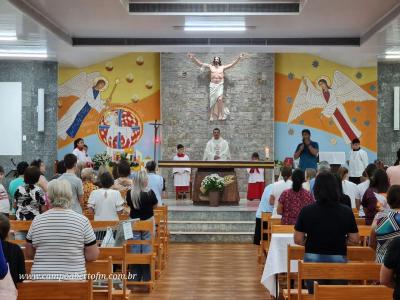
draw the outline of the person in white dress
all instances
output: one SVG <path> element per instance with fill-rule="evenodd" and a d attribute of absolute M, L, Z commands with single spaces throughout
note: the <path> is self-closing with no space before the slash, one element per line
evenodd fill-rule
<path fill-rule="evenodd" d="M 189 168 L 173 168 L 174 186 L 175 186 L 176 194 L 176 199 L 178 199 L 181 195 L 183 199 L 184 198 L 186 197 L 186 193 L 188 193 L 190 188 L 190 179 L 191 169 Z M 184 145 L 181 144 L 177 145 L 177 153 L 174 157 L 173 160 L 182 161 L 186 161 L 190 160 L 188 155 L 185 154 L 185 150 Z"/>
<path fill-rule="evenodd" d="M 121 195 L 119 191 L 111 189 L 114 184 L 114 180 L 112 176 L 109 172 L 104 172 L 100 177 L 100 181 L 102 185 L 102 188 L 92 191 L 89 197 L 88 202 L 88 207 L 90 212 L 94 214 L 94 220 L 105 221 L 110 221 L 119 220 L 119 215 L 122 214 L 124 207 L 124 200 Z"/>
<path fill-rule="evenodd" d="M 227 141 L 221 137 L 220 130 L 219 128 L 215 128 L 213 131 L 213 138 L 207 142 L 207 144 L 204 153 L 203 160 L 209 161 L 220 160 L 230 160 L 231 158 L 229 147 L 229 145 Z"/>

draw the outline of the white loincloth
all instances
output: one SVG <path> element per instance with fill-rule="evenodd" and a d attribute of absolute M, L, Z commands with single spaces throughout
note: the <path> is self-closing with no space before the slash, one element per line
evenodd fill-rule
<path fill-rule="evenodd" d="M 223 96 L 224 81 L 221 82 L 217 84 L 217 83 L 210 82 L 210 108 L 214 108 L 212 107 L 216 104 L 219 97 Z"/>

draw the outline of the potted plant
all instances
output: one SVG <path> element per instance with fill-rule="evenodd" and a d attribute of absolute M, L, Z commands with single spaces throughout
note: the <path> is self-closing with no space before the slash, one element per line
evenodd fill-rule
<path fill-rule="evenodd" d="M 94 169 L 97 170 L 103 165 L 104 166 L 109 167 L 112 160 L 111 156 L 105 152 L 103 153 L 99 153 L 95 155 L 94 156 L 92 159 L 94 165 Z"/>
<path fill-rule="evenodd" d="M 200 191 L 204 194 L 208 194 L 209 202 L 210 202 L 210 206 L 218 206 L 221 197 L 221 193 L 224 189 L 224 187 L 230 184 L 234 181 L 234 176 L 230 175 L 228 176 L 222 177 L 217 174 L 210 174 L 203 179 L 201 184 Z"/>

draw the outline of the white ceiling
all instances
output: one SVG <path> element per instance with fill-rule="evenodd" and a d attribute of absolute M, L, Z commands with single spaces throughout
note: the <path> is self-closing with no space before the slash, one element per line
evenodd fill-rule
<path fill-rule="evenodd" d="M 54 24 L 71 37 L 93 37 L 158 38 L 209 37 L 224 37 L 293 38 L 316 37 L 361 37 L 394 7 L 400 3 L 398 0 L 308 0 L 300 15 L 260 16 L 246 16 L 246 26 L 256 26 L 256 29 L 237 33 L 190 33 L 174 30 L 172 26 L 184 26 L 184 16 L 130 16 L 119 0 L 20 0 L 31 5 Z M 291 46 L 281 47 L 184 47 L 180 46 L 168 47 L 150 46 L 142 47 L 124 46 L 102 47 L 73 47 L 54 35 L 12 6 L 5 0 L 0 0 L 0 32 L 11 27 L 17 28 L 19 42 L 0 42 L 0 49 L 11 49 L 22 47 L 46 48 L 51 59 L 57 59 L 61 64 L 79 67 L 91 64 L 123 53 L 135 51 L 164 51 L 185 52 L 190 50 L 205 51 L 310 52 L 346 65 L 356 67 L 376 64 L 376 56 L 391 47 L 400 47 L 400 18 L 396 19 L 376 34 L 360 47 L 295 47 Z"/>

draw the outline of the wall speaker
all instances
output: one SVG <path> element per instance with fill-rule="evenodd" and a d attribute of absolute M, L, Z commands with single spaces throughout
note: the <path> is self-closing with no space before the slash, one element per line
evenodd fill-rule
<path fill-rule="evenodd" d="M 38 120 L 38 132 L 44 132 L 44 89 L 38 89 L 38 102 L 37 106 Z"/>

